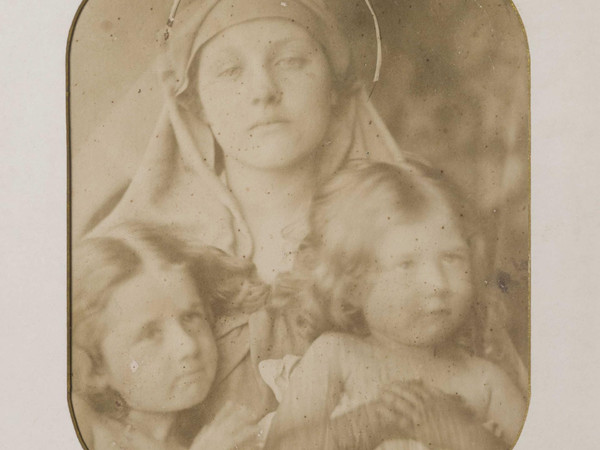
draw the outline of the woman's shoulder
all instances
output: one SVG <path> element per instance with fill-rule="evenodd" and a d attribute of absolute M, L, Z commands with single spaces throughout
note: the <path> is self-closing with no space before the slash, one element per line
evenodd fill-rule
<path fill-rule="evenodd" d="M 296 371 L 304 373 L 310 373 L 312 378 L 317 373 L 324 377 L 331 379 L 340 380 L 346 379 L 353 370 L 362 365 L 368 364 L 367 352 L 361 350 L 359 338 L 348 334 L 330 331 L 322 334 L 315 340 L 301 360 Z"/>
<path fill-rule="evenodd" d="M 316 346 L 319 348 L 325 348 L 334 350 L 349 350 L 361 346 L 366 345 L 360 337 L 360 336 L 334 331 L 327 331 L 329 332 L 322 333 L 314 342 L 312 346 Z"/>
<path fill-rule="evenodd" d="M 345 336 L 341 333 L 329 331 L 321 334 L 322 335 L 318 336 L 310 346 L 308 352 L 330 353 L 336 351 L 344 344 L 345 340 Z"/>
<path fill-rule="evenodd" d="M 342 366 L 355 365 L 369 362 L 373 352 L 373 348 L 360 336 L 345 333 L 329 331 L 318 337 L 310 347 L 309 352 L 318 355 L 320 359 L 328 358 L 331 362 L 335 361 Z"/>

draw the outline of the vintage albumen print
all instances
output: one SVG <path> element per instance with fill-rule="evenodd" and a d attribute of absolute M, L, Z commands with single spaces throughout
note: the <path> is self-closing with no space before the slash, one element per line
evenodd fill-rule
<path fill-rule="evenodd" d="M 70 400 L 81 443 L 90 449 L 431 449 L 472 450 L 513 448 L 524 422 L 529 396 L 529 76 L 526 38 L 517 12 L 509 1 L 309 0 L 89 0 L 82 5 L 72 31 L 69 52 L 70 212 Z"/>

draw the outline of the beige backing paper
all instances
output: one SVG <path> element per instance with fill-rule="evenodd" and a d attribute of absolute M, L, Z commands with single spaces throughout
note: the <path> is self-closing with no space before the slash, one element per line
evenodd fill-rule
<path fill-rule="evenodd" d="M 598 57 L 600 6 L 595 0 L 515 0 L 530 40 L 532 73 L 532 401 L 525 428 L 515 449 L 594 449 L 599 447 L 598 406 L 593 399 L 600 399 L 600 333 L 596 324 L 600 309 L 598 298 L 600 263 L 600 210 L 598 206 L 600 155 L 597 149 L 600 138 L 598 95 L 600 68 Z M 69 27 L 80 2 L 76 0 L 2 2 L 3 21 L 0 41 L 2 109 L 0 115 L 0 279 L 2 310 L 0 317 L 0 344 L 2 360 L 0 391 L 0 448 L 21 449 L 80 449 L 67 408 L 66 319 L 66 184 L 65 53 Z"/>

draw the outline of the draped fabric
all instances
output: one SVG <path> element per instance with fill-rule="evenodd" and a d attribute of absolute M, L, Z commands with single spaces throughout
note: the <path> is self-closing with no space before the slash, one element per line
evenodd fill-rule
<path fill-rule="evenodd" d="M 304 27 L 322 46 L 329 60 L 336 82 L 342 83 L 352 80 L 350 53 L 345 39 L 322 0 L 252 0 L 195 0 L 179 11 L 167 39 L 164 53 L 141 78 L 145 88 L 160 90 L 163 105 L 141 161 L 125 191 L 115 205 L 104 199 L 98 202 L 110 205 L 96 213 L 97 224 L 87 235 L 111 234 L 126 222 L 144 223 L 167 229 L 185 241 L 191 250 L 207 245 L 218 247 L 231 254 L 250 259 L 253 255 L 252 237 L 236 200 L 227 187 L 227 172 L 219 164 L 219 150 L 211 130 L 194 104 L 194 64 L 203 44 L 226 28 L 251 20 L 274 18 L 289 20 Z M 220 367 L 213 391 L 201 409 L 203 417 L 208 421 L 225 401 L 237 401 L 251 407 L 258 416 L 272 410 L 276 404 L 275 399 L 259 377 L 258 364 L 261 360 L 281 357 L 289 353 L 299 354 L 307 348 L 295 321 L 295 311 L 279 311 L 261 310 L 253 314 L 237 317 L 219 324 L 216 331 L 220 357 Z M 363 88 L 355 87 L 335 117 L 318 154 L 318 179 L 333 175 L 349 158 L 368 158 L 393 163 L 402 163 L 403 156 L 380 117 L 369 101 Z M 121 104 L 103 130 L 109 143 L 110 137 L 128 135 L 131 122 L 127 104 Z M 199 424 L 196 410 L 187 423 L 192 429 Z M 113 143 L 123 146 L 122 153 L 128 150 L 126 141 Z M 303 236 L 295 236 L 298 243 Z"/>
<path fill-rule="evenodd" d="M 100 221 L 87 235 L 121 234 L 128 228 L 121 225 L 131 222 L 159 227 L 168 230 L 185 241 L 189 252 L 206 245 L 218 247 L 233 255 L 251 259 L 253 252 L 252 238 L 236 200 L 227 188 L 227 172 L 218 166 L 218 149 L 213 134 L 194 104 L 193 64 L 201 46 L 216 34 L 228 27 L 250 20 L 262 18 L 278 18 L 292 21 L 304 27 L 323 47 L 332 69 L 335 82 L 343 83 L 353 78 L 350 72 L 350 53 L 346 41 L 322 2 L 317 0 L 260 1 L 213 0 L 191 2 L 187 9 L 180 9 L 167 40 L 165 52 L 142 77 L 145 89 L 160 87 L 164 103 L 140 164 L 120 200 Z M 247 405 L 259 418 L 276 407 L 275 399 L 257 371 L 260 360 L 282 357 L 286 354 L 302 354 L 310 343 L 297 320 L 298 310 L 266 308 L 249 315 L 223 318 L 216 326 L 216 334 L 220 360 L 216 381 L 210 396 L 200 407 L 184 415 L 180 422 L 183 434 L 191 437 L 201 423 L 209 421 L 227 400 Z M 318 179 L 330 176 L 350 158 L 371 158 L 392 163 L 400 163 L 403 156 L 362 88 L 353 87 L 342 109 L 337 111 L 318 155 Z M 129 124 L 126 104 L 117 109 L 123 120 L 113 116 L 104 133 L 117 136 L 125 135 Z M 290 238 L 298 243 L 305 236 L 301 233 L 292 233 Z"/>
<path fill-rule="evenodd" d="M 227 188 L 227 174 L 218 167 L 218 151 L 210 128 L 202 119 L 199 111 L 190 105 L 195 92 L 190 76 L 190 68 L 202 45 L 225 28 L 250 20 L 261 18 L 283 18 L 304 26 L 323 46 L 334 72 L 335 79 L 342 82 L 349 78 L 349 51 L 343 36 L 322 2 L 314 0 L 297 0 L 286 2 L 267 0 L 248 2 L 237 0 L 193 1 L 188 8 L 180 11 L 167 41 L 166 51 L 155 64 L 155 82 L 161 87 L 164 98 L 164 106 L 139 167 L 120 202 L 92 233 L 103 233 L 110 227 L 129 221 L 160 224 L 168 226 L 189 242 L 190 246 L 206 244 L 213 245 L 231 253 L 248 258 L 252 258 L 252 239 L 236 201 Z M 399 162 L 403 158 L 394 141 L 377 113 L 369 102 L 363 89 L 356 88 L 335 117 L 318 155 L 319 178 L 328 177 L 349 158 L 367 157 L 389 162 Z M 112 119 L 113 129 L 105 132 L 123 134 L 121 130 L 113 130 L 120 121 Z"/>

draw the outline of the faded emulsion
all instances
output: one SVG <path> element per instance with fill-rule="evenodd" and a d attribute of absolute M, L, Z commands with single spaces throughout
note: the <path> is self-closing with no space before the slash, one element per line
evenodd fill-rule
<path fill-rule="evenodd" d="M 74 19 L 67 51 L 69 226 L 69 404 L 80 443 L 87 449 L 231 450 L 236 449 L 485 450 L 513 448 L 524 423 L 529 400 L 530 334 L 530 126 L 529 59 L 526 37 L 518 13 L 510 1 L 308 0 L 85 0 Z"/>

